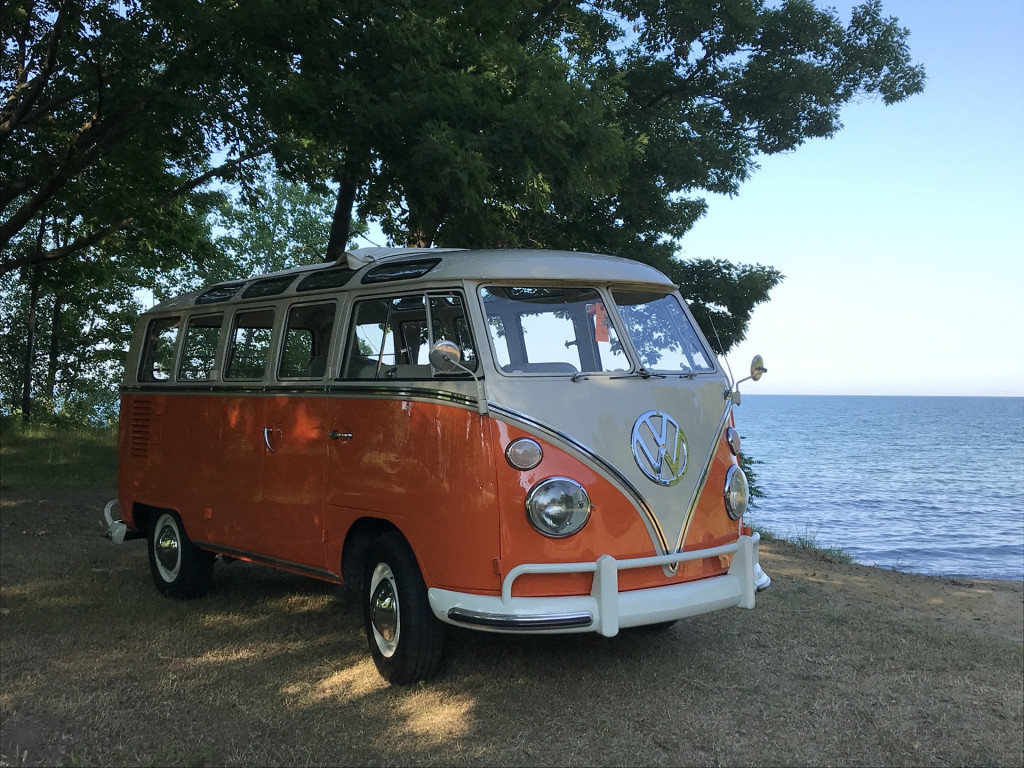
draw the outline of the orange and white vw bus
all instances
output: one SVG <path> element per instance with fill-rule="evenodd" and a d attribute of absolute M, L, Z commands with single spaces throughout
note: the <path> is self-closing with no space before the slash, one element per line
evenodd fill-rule
<path fill-rule="evenodd" d="M 617 634 L 621 628 L 668 624 L 680 618 L 731 607 L 753 608 L 757 589 L 768 582 L 758 565 L 758 537 L 743 521 L 748 492 L 731 411 L 739 396 L 674 286 L 661 272 L 635 261 L 603 255 L 525 250 L 361 249 L 341 261 L 220 284 L 164 302 L 141 317 L 129 351 L 121 400 L 118 499 L 105 510 L 111 539 L 147 538 L 153 580 L 164 595 L 191 599 L 208 591 L 216 558 L 245 560 L 349 586 L 361 595 L 369 649 L 383 677 L 398 685 L 424 679 L 438 671 L 445 624 L 496 632 Z M 764 368 L 757 357 L 751 372 L 756 379 Z"/>

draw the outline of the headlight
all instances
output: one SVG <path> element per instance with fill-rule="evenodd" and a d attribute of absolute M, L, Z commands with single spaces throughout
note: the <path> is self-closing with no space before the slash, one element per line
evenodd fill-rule
<path fill-rule="evenodd" d="M 732 427 L 729 427 L 726 432 L 727 441 L 733 454 L 739 456 L 741 451 L 741 439 L 740 435 L 736 429 Z"/>
<path fill-rule="evenodd" d="M 526 510 L 529 521 L 542 534 L 553 537 L 566 537 L 578 532 L 586 523 L 589 518 L 592 506 L 587 493 L 580 484 L 573 480 L 561 477 L 554 477 L 542 481 L 532 488 L 526 498 Z"/>
<path fill-rule="evenodd" d="M 747 509 L 749 491 L 747 478 L 739 466 L 733 465 L 728 471 L 725 484 L 724 495 L 725 503 L 728 513 L 732 519 L 739 520 L 745 513 Z"/>

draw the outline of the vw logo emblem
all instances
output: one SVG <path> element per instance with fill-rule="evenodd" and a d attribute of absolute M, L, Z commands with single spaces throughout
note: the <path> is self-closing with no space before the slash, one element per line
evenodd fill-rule
<path fill-rule="evenodd" d="M 648 411 L 640 416 L 633 425 L 631 440 L 633 454 L 638 467 L 650 480 L 661 485 L 670 486 L 678 482 L 686 471 L 687 461 L 687 448 L 685 436 L 678 424 L 671 416 L 659 411 Z"/>

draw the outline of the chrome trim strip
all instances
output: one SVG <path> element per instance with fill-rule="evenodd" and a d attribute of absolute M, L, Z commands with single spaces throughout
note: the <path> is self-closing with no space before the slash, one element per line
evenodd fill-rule
<path fill-rule="evenodd" d="M 479 398 L 449 390 L 411 387 L 398 388 L 375 385 L 371 386 L 347 387 L 334 383 L 326 389 L 327 393 L 333 396 L 350 397 L 373 397 L 383 399 L 410 399 L 437 400 L 473 408 L 477 407 Z"/>
<path fill-rule="evenodd" d="M 197 541 L 193 543 L 200 548 L 230 557 L 242 558 L 250 560 L 254 563 L 287 569 L 298 572 L 317 578 L 340 583 L 341 577 L 330 570 L 296 563 L 282 559 L 254 553 L 248 551 L 202 541 Z"/>
<path fill-rule="evenodd" d="M 508 422 L 517 422 L 528 427 L 532 431 L 542 433 L 569 447 L 583 458 L 596 464 L 604 471 L 613 484 L 617 484 L 626 495 L 631 498 L 634 504 L 647 520 L 649 528 L 656 533 L 657 543 L 663 552 L 669 551 L 666 537 L 659 521 L 644 497 L 618 469 L 598 454 L 568 435 L 548 425 L 538 421 L 512 408 L 490 403 L 491 413 Z"/>
<path fill-rule="evenodd" d="M 451 608 L 446 615 L 451 621 L 472 625 L 505 629 L 526 630 L 524 631 L 588 627 L 594 623 L 593 613 L 588 612 L 542 615 L 514 615 L 485 613 L 459 608 Z"/>
<path fill-rule="evenodd" d="M 306 388 L 263 386 L 253 387 L 221 386 L 213 387 L 209 386 L 199 387 L 188 386 L 122 387 L 119 394 L 139 396 L 162 395 L 189 396 L 246 396 L 257 397 L 280 396 L 309 397 L 336 397 L 347 399 L 371 397 L 379 399 L 407 400 L 412 399 L 435 400 L 474 409 L 478 406 L 478 398 L 448 390 L 406 387 L 401 388 L 377 386 L 346 386 L 335 383 L 322 383 Z"/>

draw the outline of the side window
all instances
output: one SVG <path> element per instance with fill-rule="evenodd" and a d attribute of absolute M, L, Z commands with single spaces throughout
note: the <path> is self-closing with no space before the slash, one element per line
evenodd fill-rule
<path fill-rule="evenodd" d="M 384 297 L 356 302 L 346 348 L 346 354 L 342 372 L 342 379 L 422 379 L 432 377 L 429 363 L 420 363 L 420 350 L 425 348 L 427 343 L 427 320 L 424 296 Z"/>
<path fill-rule="evenodd" d="M 429 379 L 435 374 L 429 363 L 429 351 L 432 344 L 441 339 L 455 342 L 462 350 L 462 364 L 474 371 L 479 364 L 462 297 L 456 294 L 383 297 L 355 302 L 341 378 L 350 379 Z"/>
<path fill-rule="evenodd" d="M 209 380 L 213 374 L 223 315 L 217 314 L 191 318 L 188 323 L 178 374 L 179 380 Z"/>
<path fill-rule="evenodd" d="M 271 308 L 261 310 L 238 312 L 235 317 L 229 351 L 226 378 L 231 379 L 262 379 L 265 374 L 269 357 L 274 317 L 274 312 Z"/>
<path fill-rule="evenodd" d="M 321 378 L 325 375 L 331 335 L 335 316 L 335 304 L 331 302 L 319 304 L 295 306 L 289 312 L 278 375 L 279 379 L 298 379 Z"/>
<path fill-rule="evenodd" d="M 177 317 L 155 319 L 151 322 L 147 330 L 138 379 L 143 382 L 167 382 L 171 377 L 178 334 L 181 318 Z"/>
<path fill-rule="evenodd" d="M 431 345 L 442 338 L 456 343 L 462 351 L 461 365 L 475 371 L 477 367 L 477 356 L 461 296 L 455 294 L 443 296 L 430 296 L 430 309 L 432 334 Z M 422 352 L 423 361 L 428 362 L 429 345 Z"/>

